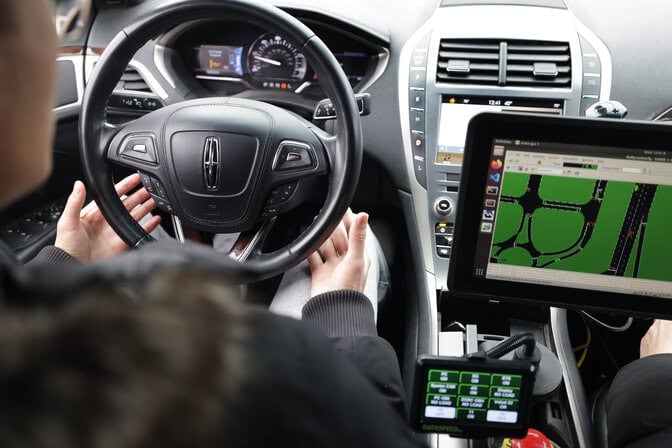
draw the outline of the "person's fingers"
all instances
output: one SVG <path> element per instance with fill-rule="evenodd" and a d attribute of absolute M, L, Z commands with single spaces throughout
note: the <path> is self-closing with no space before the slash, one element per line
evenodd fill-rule
<path fill-rule="evenodd" d="M 156 208 L 156 204 L 153 198 L 149 198 L 141 204 L 137 206 L 130 211 L 131 216 L 137 221 L 142 220 L 146 216 L 153 210 Z"/>
<path fill-rule="evenodd" d="M 151 196 L 149 192 L 143 188 L 135 192 L 131 195 L 125 198 L 123 201 L 125 207 L 129 212 L 141 204 L 148 200 Z"/>
<path fill-rule="evenodd" d="M 153 216 L 150 220 L 143 224 L 142 226 L 147 233 L 151 233 L 152 232 L 160 225 L 161 221 L 161 217 L 159 216 Z"/>
<path fill-rule="evenodd" d="M 86 193 L 84 185 L 81 181 L 76 181 L 73 187 L 73 190 L 68 198 L 61 217 L 59 220 L 59 226 L 64 231 L 72 231 L 78 229 L 80 222 L 80 214 L 86 198 Z"/>
<path fill-rule="evenodd" d="M 140 175 L 136 173 L 126 177 L 116 184 L 115 185 L 115 190 L 125 203 L 128 198 L 123 198 L 124 195 L 132 190 L 140 184 Z M 99 212 L 98 207 L 94 200 L 92 201 L 82 209 L 81 216 L 84 217 L 88 215 L 92 215 Z M 136 206 L 147 198 L 140 200 L 131 206 L 126 205 L 127 210 L 129 210 Z M 139 191 L 145 190 L 143 189 Z"/>
<path fill-rule="evenodd" d="M 349 233 L 349 231 L 352 226 L 356 216 L 357 215 L 352 212 L 351 208 L 348 208 L 342 219 L 342 223 L 343 222 L 347 232 Z"/>
<path fill-rule="evenodd" d="M 307 258 L 311 273 L 313 273 L 319 269 L 323 264 L 322 259 L 320 255 L 317 251 L 315 251 Z"/>
<path fill-rule="evenodd" d="M 348 235 L 346 229 L 345 224 L 341 221 L 330 237 L 331 240 L 338 256 L 343 256 L 347 253 L 348 247 Z"/>
<path fill-rule="evenodd" d="M 351 225 L 348 237 L 349 238 L 349 242 L 348 254 L 356 259 L 362 259 L 366 256 L 365 249 L 365 245 L 367 229 L 367 225 L 369 216 L 365 213 L 358 213 L 354 218 L 352 225 Z"/>
<path fill-rule="evenodd" d="M 118 195 L 121 196 L 126 194 L 132 190 L 141 183 L 139 174 L 135 173 L 128 176 L 115 184 L 115 189 Z"/>
<path fill-rule="evenodd" d="M 325 262 L 329 260 L 333 259 L 337 257 L 337 253 L 331 238 L 328 238 L 323 244 L 318 251 L 324 260 Z"/>

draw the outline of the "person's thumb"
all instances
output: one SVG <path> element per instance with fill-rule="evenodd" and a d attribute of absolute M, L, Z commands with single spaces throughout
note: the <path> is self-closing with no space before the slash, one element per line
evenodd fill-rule
<path fill-rule="evenodd" d="M 354 216 L 353 223 L 350 228 L 348 237 L 349 241 L 348 254 L 356 259 L 364 257 L 365 251 L 365 245 L 368 220 L 369 216 L 365 213 L 359 213 Z"/>
<path fill-rule="evenodd" d="M 76 181 L 72 191 L 67 201 L 61 217 L 59 221 L 59 226 L 61 230 L 66 232 L 75 230 L 78 228 L 80 220 L 80 214 L 86 199 L 86 193 L 84 185 L 81 181 Z"/>

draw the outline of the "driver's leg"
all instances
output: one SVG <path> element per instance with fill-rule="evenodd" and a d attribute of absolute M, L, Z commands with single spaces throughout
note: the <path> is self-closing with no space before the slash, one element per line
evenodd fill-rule
<path fill-rule="evenodd" d="M 271 311 L 277 314 L 289 316 L 301 320 L 301 310 L 310 298 L 311 278 L 308 263 L 304 261 L 284 274 L 277 291 L 269 307 Z M 383 300 L 389 288 L 389 269 L 380 244 L 369 226 L 366 241 L 366 248 L 370 261 L 370 266 L 364 293 L 372 303 L 375 317 L 377 316 L 378 301 Z"/>

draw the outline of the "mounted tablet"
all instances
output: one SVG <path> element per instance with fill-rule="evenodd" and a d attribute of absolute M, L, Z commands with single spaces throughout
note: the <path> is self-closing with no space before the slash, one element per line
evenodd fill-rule
<path fill-rule="evenodd" d="M 469 126 L 466 144 L 455 236 L 448 280 L 449 290 L 457 295 L 585 308 L 617 310 L 636 314 L 672 316 L 672 240 L 670 233 L 672 202 L 672 126 L 660 124 L 606 120 L 593 120 L 517 114 L 486 113 L 474 117 Z"/>

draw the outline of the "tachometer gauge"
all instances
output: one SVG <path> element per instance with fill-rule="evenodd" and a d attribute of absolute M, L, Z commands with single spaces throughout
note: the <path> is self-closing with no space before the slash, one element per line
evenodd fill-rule
<path fill-rule="evenodd" d="M 296 81 L 301 82 L 306 76 L 307 68 L 305 57 L 298 51 L 294 45 L 282 37 L 273 33 L 269 33 L 262 36 L 255 41 L 250 48 L 248 55 L 247 62 L 249 73 L 256 78 L 272 80 Z"/>

